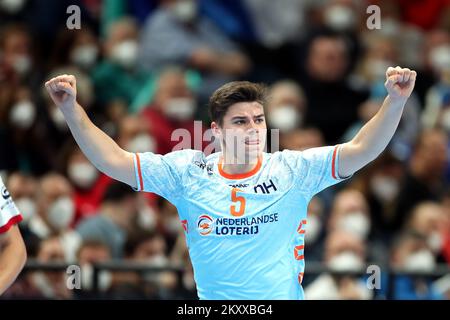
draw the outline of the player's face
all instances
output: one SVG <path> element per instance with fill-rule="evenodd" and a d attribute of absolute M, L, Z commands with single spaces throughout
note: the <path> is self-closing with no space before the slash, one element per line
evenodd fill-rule
<path fill-rule="evenodd" d="M 266 138 L 266 132 L 267 128 L 265 118 L 263 106 L 257 102 L 241 102 L 233 105 L 229 108 L 223 119 L 223 124 L 219 128 L 214 122 L 212 126 L 216 128 L 217 135 L 221 142 L 224 151 L 232 154 L 234 159 L 242 160 L 244 164 L 249 160 L 255 159 L 264 149 Z"/>

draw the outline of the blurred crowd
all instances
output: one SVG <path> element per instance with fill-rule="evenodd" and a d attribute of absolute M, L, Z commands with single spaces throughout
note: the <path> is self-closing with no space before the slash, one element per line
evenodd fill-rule
<path fill-rule="evenodd" d="M 25 219 L 19 224 L 27 246 L 29 258 L 42 262 L 76 263 L 82 270 L 82 290 L 69 290 L 66 285 L 66 273 L 53 271 L 25 272 L 7 292 L 4 298 L 136 298 L 165 299 L 196 298 L 195 285 L 181 224 L 175 206 L 153 194 L 138 193 L 100 173 L 87 159 L 74 142 L 62 114 L 45 94 L 43 83 L 57 74 L 74 74 L 77 79 L 78 101 L 97 125 L 127 151 L 169 153 L 181 143 L 171 135 L 178 128 L 202 134 L 209 126 L 206 108 L 208 96 L 222 84 L 234 80 L 246 80 L 268 83 L 272 98 L 266 108 L 268 127 L 280 129 L 279 149 L 301 150 L 349 141 L 379 109 L 386 94 L 384 84 L 386 67 L 399 65 L 418 71 L 416 88 L 408 101 L 399 127 L 391 143 L 379 158 L 344 183 L 321 192 L 309 204 L 306 238 L 306 271 L 303 283 L 307 299 L 450 299 L 450 276 L 432 274 L 440 266 L 450 267 L 450 0 L 395 1 L 321 0 L 114 0 L 0 0 L 0 172 Z M 91 294 L 93 263 L 124 261 L 152 267 L 183 267 L 182 275 L 172 271 L 149 273 L 102 271 L 99 277 L 99 293 Z M 368 290 L 364 277 L 309 272 L 308 263 L 323 263 L 330 271 L 352 272 L 372 263 L 382 266 L 381 290 Z M 380 6 L 381 28 L 370 30 L 366 24 L 369 14 L 365 11 L 371 3 Z M 65 21 L 72 15 L 65 10 L 74 3 L 80 8 L 81 29 L 69 30 Z M 389 281 L 394 284 L 387 293 L 388 275 L 382 270 L 391 269 L 426 273 L 422 276 L 398 275 Z M 192 141 L 192 148 L 204 149 L 209 141 Z M 202 121 L 200 127 L 194 125 L 194 120 Z"/>

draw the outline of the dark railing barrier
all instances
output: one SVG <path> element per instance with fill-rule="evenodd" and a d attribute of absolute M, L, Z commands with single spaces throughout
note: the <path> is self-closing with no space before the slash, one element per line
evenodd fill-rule
<path fill-rule="evenodd" d="M 446 264 L 439 264 L 431 271 L 409 271 L 397 269 L 384 265 L 380 265 L 376 263 L 367 263 L 365 267 L 361 270 L 343 271 L 336 271 L 330 269 L 322 263 L 314 262 L 307 262 L 305 269 L 305 275 L 313 276 L 325 273 L 338 276 L 369 276 L 373 273 L 368 271 L 367 267 L 371 265 L 378 266 L 382 274 L 387 275 L 387 300 L 393 299 L 395 290 L 395 277 L 404 275 L 416 278 L 426 277 L 427 278 L 438 278 L 450 274 L 450 266 Z M 141 275 L 151 273 L 167 272 L 167 271 L 176 273 L 178 281 L 178 285 L 182 287 L 182 279 L 184 268 L 180 266 L 158 267 L 149 266 L 143 263 L 139 263 L 126 261 L 111 261 L 109 262 L 99 263 L 93 264 L 93 271 L 92 278 L 93 287 L 92 289 L 93 293 L 99 293 L 99 275 L 101 271 L 130 272 L 135 272 Z M 36 271 L 55 271 L 66 272 L 68 267 L 77 264 L 55 262 L 45 263 L 30 259 L 26 264 L 21 274 Z"/>

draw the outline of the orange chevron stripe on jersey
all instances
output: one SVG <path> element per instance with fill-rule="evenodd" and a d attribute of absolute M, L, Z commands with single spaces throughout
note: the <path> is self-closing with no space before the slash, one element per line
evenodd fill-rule
<path fill-rule="evenodd" d="M 299 245 L 294 247 L 294 256 L 296 260 L 303 260 L 304 258 L 303 252 L 304 246 L 305 245 Z M 300 253 L 301 250 L 301 255 Z"/>
<path fill-rule="evenodd" d="M 223 159 L 222 156 L 219 160 L 218 166 L 218 170 L 221 176 L 222 176 L 228 179 L 242 179 L 247 178 L 252 176 L 258 172 L 262 165 L 262 158 L 258 156 L 258 161 L 254 168 L 251 170 L 245 173 L 236 174 L 232 174 L 226 173 L 223 169 Z"/>
<path fill-rule="evenodd" d="M 303 226 L 307 224 L 307 220 L 305 219 L 301 221 L 297 229 L 297 232 L 300 234 L 305 234 L 305 229 L 303 229 Z"/>

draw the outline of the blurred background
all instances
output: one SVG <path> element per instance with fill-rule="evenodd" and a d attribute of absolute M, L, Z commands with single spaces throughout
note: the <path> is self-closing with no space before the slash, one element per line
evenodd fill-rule
<path fill-rule="evenodd" d="M 418 71 L 415 89 L 407 104 L 399 127 L 390 145 L 380 157 L 343 184 L 327 189 L 312 199 L 308 211 L 305 257 L 307 261 L 303 285 L 308 299 L 450 299 L 450 168 L 449 164 L 450 104 L 450 0 L 385 1 L 329 0 L 128 0 L 0 0 L 0 172 L 25 219 L 19 224 L 27 246 L 29 261 L 22 274 L 1 299 L 196 299 L 195 287 L 181 223 L 174 206 L 154 194 L 137 193 L 97 171 L 76 146 L 62 115 L 45 93 L 43 83 L 61 72 L 77 76 L 78 100 L 95 123 L 125 149 L 134 152 L 150 151 L 164 154 L 170 152 L 180 141 L 170 141 L 173 130 L 181 127 L 193 133 L 195 120 L 202 120 L 203 131 L 209 127 L 206 104 L 210 93 L 228 81 L 244 79 L 269 84 L 272 98 L 266 110 L 269 127 L 280 129 L 280 148 L 299 150 L 348 141 L 377 112 L 386 94 L 384 84 L 386 67 L 401 65 Z M 81 267 L 81 290 L 69 290 L 66 285 L 66 267 L 72 263 Z M 381 285 L 375 290 L 367 289 L 365 267 L 370 264 L 381 266 Z M 381 29 L 368 30 L 366 9 L 371 3 L 380 6 Z M 66 23 L 74 12 L 66 9 L 74 4 L 80 8 L 81 29 L 69 30 Z M 206 142 L 194 147 L 204 149 Z"/>

